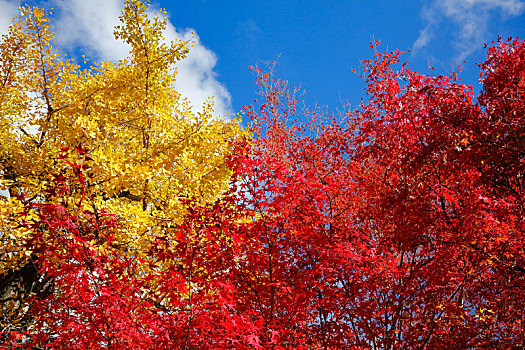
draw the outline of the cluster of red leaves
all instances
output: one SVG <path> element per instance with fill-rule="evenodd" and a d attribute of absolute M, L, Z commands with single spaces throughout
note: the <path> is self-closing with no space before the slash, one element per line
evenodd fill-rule
<path fill-rule="evenodd" d="M 201 349 L 206 348 L 286 349 L 371 349 L 520 348 L 525 347 L 525 212 L 525 121 L 525 44 L 517 40 L 494 43 L 481 67 L 483 90 L 477 99 L 471 88 L 450 77 L 421 75 L 400 64 L 400 52 L 378 54 L 363 65 L 369 99 L 357 110 L 339 118 L 323 118 L 319 110 L 304 110 L 305 125 L 294 124 L 297 100 L 284 82 L 256 69 L 261 98 L 259 106 L 245 108 L 252 121 L 253 140 L 238 143 L 235 154 L 228 161 L 235 175 L 229 193 L 214 205 L 203 207 L 187 201 L 188 214 L 181 224 L 166 228 L 175 239 L 158 238 L 150 251 L 149 269 L 143 269 L 144 262 L 111 247 L 117 221 L 106 213 L 85 211 L 81 201 L 59 203 L 56 199 L 71 196 L 71 182 L 82 192 L 88 167 L 72 162 L 73 178 L 58 176 L 48 195 L 54 199 L 27 209 L 39 213 L 32 244 L 42 274 L 53 281 L 54 293 L 33 301 L 34 326 L 27 334 L 13 334 L 12 343 L 53 348 Z"/>
<path fill-rule="evenodd" d="M 59 158 L 66 159 L 68 168 L 54 176 L 54 183 L 46 190 L 46 198 L 40 203 L 27 205 L 20 222 L 34 233 L 27 243 L 32 252 L 41 277 L 51 283 L 51 292 L 36 294 L 28 300 L 33 321 L 25 331 L 2 335 L 3 344 L 11 348 L 88 349 L 165 349 L 180 348 L 193 349 L 216 348 L 261 348 L 258 334 L 263 325 L 262 319 L 249 310 L 238 312 L 234 298 L 234 287 L 230 279 L 230 258 L 233 254 L 228 234 L 235 229 L 236 218 L 225 201 L 208 208 L 202 208 L 188 200 L 189 212 L 183 224 L 166 228 L 177 241 L 159 238 L 153 244 L 147 262 L 131 253 L 123 254 L 123 248 L 112 244 L 119 224 L 116 218 L 102 211 L 86 209 L 90 191 L 85 191 L 90 181 L 89 157 L 81 146 L 70 152 L 65 148 Z"/>
<path fill-rule="evenodd" d="M 273 78 L 270 72 L 256 71 L 262 99 L 258 108 L 246 108 L 254 123 L 255 140 L 248 154 L 239 155 L 237 173 L 247 207 L 257 214 L 244 243 L 245 282 L 237 287 L 237 300 L 250 300 L 270 328 L 279 330 L 279 343 L 293 348 L 436 348 L 520 348 L 524 346 L 525 274 L 525 179 L 524 107 L 525 103 L 525 43 L 514 41 L 494 43 L 481 67 L 483 90 L 477 99 L 470 87 L 460 84 L 454 72 L 451 77 L 423 75 L 409 70 L 406 64 L 400 64 L 400 52 L 380 54 L 365 62 L 363 69 L 369 99 L 359 109 L 340 118 L 321 118 L 321 111 L 306 110 L 303 115 L 310 123 L 299 125 L 288 122 L 296 117 L 296 99 L 284 83 Z"/>
<path fill-rule="evenodd" d="M 365 66 L 370 102 L 363 107 L 356 120 L 360 125 L 356 140 L 356 160 L 362 167 L 356 189 L 365 200 L 361 209 L 371 237 L 391 246 L 392 259 L 398 256 L 397 276 L 387 282 L 388 302 L 381 325 L 384 343 L 411 348 L 468 348 L 472 347 L 497 348 L 523 347 L 525 262 L 524 249 L 524 203 L 525 141 L 523 137 L 525 45 L 516 40 L 508 43 L 498 43 L 488 51 L 487 60 L 481 65 L 483 90 L 476 100 L 471 88 L 457 82 L 456 77 L 426 76 L 409 71 L 404 64 L 397 72 L 391 68 L 399 62 L 399 53 L 379 55 Z"/>

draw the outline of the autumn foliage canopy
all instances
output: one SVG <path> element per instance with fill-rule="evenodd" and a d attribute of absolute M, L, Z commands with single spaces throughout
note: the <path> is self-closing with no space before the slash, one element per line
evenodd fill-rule
<path fill-rule="evenodd" d="M 271 67 L 254 68 L 260 97 L 243 111 L 251 123 L 245 130 L 236 122 L 213 117 L 211 102 L 197 114 L 172 86 L 175 64 L 186 56 L 190 42 L 165 43 L 161 35 L 166 22 L 146 16 L 147 6 L 138 1 L 127 1 L 116 36 L 130 44 L 130 56 L 122 61 L 96 64 L 84 71 L 72 61 L 65 61 L 54 51 L 47 17 L 37 8 L 25 8 L 0 44 L 0 170 L 3 200 L 0 210 L 0 346 L 8 348 L 65 349 L 512 349 L 525 348 L 525 44 L 519 40 L 497 41 L 487 47 L 486 60 L 480 64 L 482 88 L 478 95 L 455 76 L 430 76 L 411 71 L 400 52 L 376 53 L 359 68 L 366 85 L 367 98 L 354 110 L 332 116 L 318 109 L 299 108 L 293 87 L 276 77 Z"/>

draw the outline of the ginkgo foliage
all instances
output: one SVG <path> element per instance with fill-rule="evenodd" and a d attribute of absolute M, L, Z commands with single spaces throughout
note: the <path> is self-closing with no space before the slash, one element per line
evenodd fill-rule
<path fill-rule="evenodd" d="M 267 70 L 255 69 L 261 100 L 244 109 L 251 122 L 249 136 L 232 123 L 208 118 L 209 110 L 194 116 L 171 88 L 169 70 L 158 62 L 174 63 L 186 51 L 184 42 L 165 47 L 160 38 L 162 22 L 147 19 L 141 2 L 128 2 L 117 34 L 132 46 L 130 59 L 81 71 L 70 61 L 36 70 L 6 53 L 5 72 L 18 69 L 3 92 L 2 181 L 9 194 L 2 209 L 2 344 L 14 348 L 89 349 L 517 349 L 525 347 L 525 230 L 524 153 L 525 45 L 521 40 L 498 41 L 488 48 L 486 60 L 480 65 L 482 89 L 478 96 L 456 76 L 427 76 L 410 70 L 399 52 L 377 53 L 360 68 L 368 96 L 356 110 L 331 117 L 316 109 L 299 110 L 294 90 Z M 4 46 L 30 57 L 32 39 L 45 37 L 35 9 L 26 9 L 26 21 L 13 26 Z M 54 53 L 37 50 L 43 62 Z"/>
<path fill-rule="evenodd" d="M 159 14 L 148 15 L 148 5 L 142 1 L 132 0 L 126 2 L 121 18 L 121 25 L 115 28 L 115 37 L 130 45 L 129 56 L 118 61 L 90 63 L 87 59 L 80 65 L 60 54 L 54 47 L 55 41 L 47 14 L 37 7 L 24 7 L 0 42 L 0 184 L 2 191 L 0 249 L 0 288 L 2 327 L 8 330 L 16 319 L 24 316 L 21 304 L 26 295 L 46 289 L 39 281 L 36 263 L 38 256 L 28 242 L 34 238 L 34 230 L 21 226 L 17 219 L 22 209 L 31 203 L 46 201 L 45 192 L 58 174 L 68 167 L 65 160 L 78 154 L 77 149 L 87 149 L 91 176 L 86 186 L 83 203 L 93 211 L 104 210 L 118 218 L 119 224 L 110 245 L 122 254 L 139 258 L 146 256 L 154 239 L 161 233 L 161 229 L 179 221 L 184 215 L 183 200 L 196 197 L 199 203 L 214 202 L 227 188 L 231 172 L 224 161 L 231 148 L 231 141 L 243 133 L 237 122 L 214 116 L 212 99 L 198 112 L 173 88 L 177 62 L 185 58 L 192 43 L 179 40 L 168 42 L 163 36 L 167 20 Z M 78 200 L 72 191 L 71 201 Z"/>

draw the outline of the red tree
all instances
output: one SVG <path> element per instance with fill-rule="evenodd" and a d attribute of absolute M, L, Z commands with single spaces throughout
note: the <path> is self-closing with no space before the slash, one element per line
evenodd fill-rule
<path fill-rule="evenodd" d="M 14 348 L 38 347 L 56 349 L 191 349 L 214 348 L 260 348 L 258 337 L 262 324 L 257 316 L 249 310 L 239 312 L 233 296 L 233 284 L 231 277 L 232 250 L 229 237 L 223 233 L 234 231 L 240 215 L 232 212 L 228 197 L 210 207 L 201 207 L 187 200 L 189 211 L 182 223 L 164 228 L 176 235 L 177 241 L 158 238 L 152 246 L 147 263 L 132 255 L 122 254 L 123 249 L 112 244 L 119 223 L 116 218 L 85 203 L 89 202 L 90 160 L 86 150 L 79 145 L 74 152 L 64 150 L 60 158 L 66 159 L 67 168 L 55 176 L 40 203 L 28 202 L 18 221 L 33 233 L 26 244 L 33 255 L 33 264 L 38 271 L 41 280 L 46 281 L 46 288 L 35 289 L 27 302 L 29 306 L 23 329 L 2 334 L 2 344 Z"/>
<path fill-rule="evenodd" d="M 245 254 L 245 291 L 239 300 L 248 299 L 260 309 L 267 327 L 280 330 L 282 344 L 312 348 L 463 348 L 478 347 L 519 348 L 523 346 L 524 279 L 525 275 L 523 211 L 524 141 L 523 137 L 524 67 L 525 44 L 516 40 L 491 47 L 482 68 L 483 91 L 477 99 L 470 87 L 460 84 L 454 72 L 451 77 L 423 75 L 409 70 L 406 64 L 399 64 L 400 52 L 377 54 L 363 66 L 369 99 L 359 109 L 338 120 L 331 117 L 321 121 L 319 112 L 306 110 L 304 116 L 311 122 L 301 126 L 294 123 L 296 102 L 283 82 L 272 78 L 271 73 L 257 71 L 262 100 L 258 109 L 248 108 L 248 114 L 253 118 L 255 138 L 250 154 L 243 160 L 240 172 L 248 206 L 258 213 L 249 236 L 253 241 Z"/>
<path fill-rule="evenodd" d="M 458 83 L 454 74 L 450 77 L 425 76 L 409 71 L 404 64 L 399 71 L 392 71 L 399 58 L 399 53 L 379 55 L 365 65 L 370 102 L 362 107 L 356 152 L 364 167 L 358 188 L 367 203 L 364 216 L 370 223 L 379 239 L 390 242 L 399 256 L 400 278 L 396 280 L 389 317 L 383 326 L 390 332 L 398 331 L 391 342 L 414 348 L 480 347 L 502 348 L 523 346 L 523 298 L 525 278 L 524 246 L 523 137 L 523 75 L 525 48 L 522 42 L 516 40 L 490 48 L 486 62 L 481 63 L 483 90 L 476 100 L 471 88 Z"/>

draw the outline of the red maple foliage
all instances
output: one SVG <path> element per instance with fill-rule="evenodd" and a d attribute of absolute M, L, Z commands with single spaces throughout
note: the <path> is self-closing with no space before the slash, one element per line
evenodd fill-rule
<path fill-rule="evenodd" d="M 363 166 L 357 189 L 366 200 L 364 214 L 377 238 L 392 245 L 391 251 L 399 256 L 399 277 L 389 282 L 389 290 L 395 289 L 381 325 L 385 332 L 383 343 L 412 348 L 521 348 L 525 337 L 523 325 L 525 269 L 524 242 L 524 172 L 523 105 L 525 94 L 523 87 L 525 47 L 521 41 L 516 40 L 505 43 L 498 42 L 489 49 L 487 60 L 481 65 L 483 90 L 477 99 L 470 88 L 459 83 L 454 73 L 451 77 L 431 77 L 412 72 L 404 65 L 396 72 L 392 68 L 399 60 L 399 53 L 381 54 L 365 64 L 370 102 L 362 107 L 358 120 L 361 125 L 356 144 L 356 153 Z"/>
<path fill-rule="evenodd" d="M 88 210 L 85 204 L 90 199 L 86 188 L 90 181 L 90 159 L 86 150 L 79 146 L 74 151 L 64 150 L 60 158 L 66 159 L 69 168 L 54 176 L 55 180 L 46 191 L 46 197 L 39 203 L 28 202 L 24 212 L 20 214 L 20 222 L 34 233 L 27 243 L 33 254 L 33 264 L 38 268 L 39 276 L 47 281 L 45 293 L 39 289 L 28 301 L 30 319 L 24 330 L 2 334 L 2 342 L 10 348 L 87 349 L 159 349 L 248 348 L 260 348 L 258 334 L 263 322 L 252 311 L 238 312 L 233 295 L 233 283 L 230 279 L 230 261 L 233 254 L 226 232 L 230 233 L 235 227 L 238 215 L 230 213 L 227 202 L 219 202 L 214 206 L 202 208 L 188 200 L 189 213 L 181 224 L 165 228 L 177 237 L 176 241 L 158 238 L 152 246 L 147 262 L 130 253 L 126 255 L 121 248 L 117 249 L 112 243 L 119 224 L 116 218 L 100 210 Z"/>
<path fill-rule="evenodd" d="M 252 122 L 253 138 L 236 144 L 236 153 L 227 161 L 234 173 L 229 193 L 209 207 L 187 199 L 188 213 L 182 223 L 166 228 L 176 240 L 158 238 L 150 252 L 150 270 L 140 269 L 145 264 L 110 247 L 118 221 L 107 213 L 85 210 L 81 201 L 56 200 L 81 192 L 88 178 L 89 159 L 71 164 L 72 177 L 57 176 L 47 195 L 55 199 L 27 207 L 38 214 L 36 236 L 31 242 L 41 275 L 53 283 L 53 292 L 34 299 L 31 311 L 34 321 L 27 333 L 10 334 L 11 345 L 57 348 L 201 349 L 205 348 L 274 349 L 394 349 L 525 348 L 525 212 L 525 121 L 525 45 L 521 40 L 497 41 L 488 50 L 486 61 L 480 65 L 483 89 L 477 98 L 471 87 L 461 84 L 454 73 L 450 77 L 423 75 L 409 70 L 406 63 L 400 64 L 402 52 L 378 53 L 362 67 L 369 98 L 355 111 L 331 118 L 314 108 L 298 112 L 294 90 L 271 73 L 255 68 L 261 99 L 259 106 L 244 108 Z M 299 112 L 308 123 L 294 122 Z"/>
<path fill-rule="evenodd" d="M 248 206 L 258 214 L 249 237 L 253 240 L 245 254 L 246 276 L 254 276 L 245 287 L 246 295 L 237 298 L 256 301 L 267 326 L 280 331 L 279 343 L 290 347 L 333 348 L 519 348 L 524 346 L 525 241 L 524 232 L 524 99 L 525 45 L 519 40 L 496 42 L 481 65 L 483 90 L 478 98 L 471 87 L 461 84 L 454 72 L 450 77 L 422 75 L 400 63 L 401 52 L 379 54 L 364 63 L 363 71 L 369 99 L 357 110 L 337 119 L 331 116 L 322 120 L 320 111 L 305 110 L 303 117 L 310 121 L 302 126 L 292 122 L 297 112 L 295 98 L 282 81 L 273 78 L 271 72 L 256 70 L 262 98 L 258 109 L 247 108 L 254 123 L 255 140 L 239 171 Z"/>

